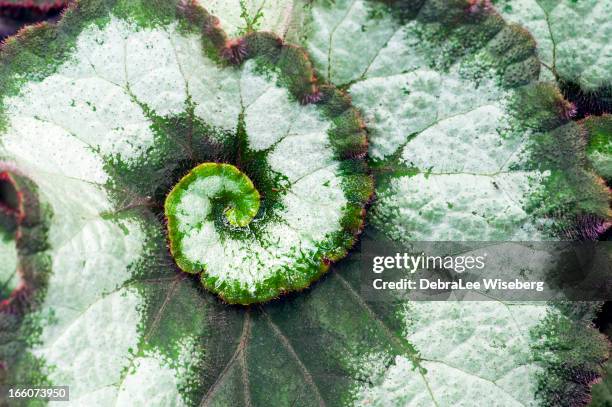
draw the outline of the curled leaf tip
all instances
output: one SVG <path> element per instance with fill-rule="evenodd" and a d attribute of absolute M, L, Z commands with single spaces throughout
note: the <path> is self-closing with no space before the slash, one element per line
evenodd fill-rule
<path fill-rule="evenodd" d="M 203 199 L 202 204 L 210 208 L 216 205 L 221 205 L 224 218 L 232 227 L 246 227 L 258 213 L 260 205 L 260 196 L 249 177 L 231 164 L 205 163 L 197 166 L 181 179 L 166 198 L 166 214 L 180 223 L 180 219 L 175 219 L 177 208 L 183 200 L 191 200 L 195 197 Z M 170 236 L 173 236 L 173 227 L 177 225 L 169 221 Z"/>

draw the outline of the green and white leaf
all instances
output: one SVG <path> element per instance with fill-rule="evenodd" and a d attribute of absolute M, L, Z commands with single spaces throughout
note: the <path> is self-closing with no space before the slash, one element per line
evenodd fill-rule
<path fill-rule="evenodd" d="M 534 37 L 538 46 L 538 54 L 546 68 L 543 72 L 546 77 L 557 76 L 563 81 L 577 83 L 585 92 L 591 92 L 612 86 L 612 45 L 610 45 L 610 37 L 612 33 L 612 24 L 609 17 L 612 13 L 612 1 L 602 0 L 575 1 L 569 0 L 498 0 L 493 2 L 498 10 L 507 20 L 524 26 Z"/>
<path fill-rule="evenodd" d="M 268 153 L 268 164 L 283 182 L 285 202 L 262 232 L 277 244 L 259 248 L 271 264 L 258 270 L 263 273 L 282 262 L 273 252 L 280 249 L 289 263 L 296 245 L 309 263 L 287 267 L 306 287 L 314 277 L 307 273 L 313 266 L 317 278 L 324 269 L 323 258 L 304 254 L 321 242 L 332 261 L 344 256 L 353 241 L 363 204 L 370 194 L 365 175 L 343 166 L 360 161 L 339 159 L 343 152 L 326 137 L 346 119 L 338 118 L 333 124 L 313 105 L 302 105 L 285 88 L 275 71 L 263 69 L 250 60 L 237 69 L 211 60 L 205 37 L 170 7 L 154 3 L 82 1 L 69 11 L 58 27 L 42 27 L 8 43 L 2 53 L 1 156 L 36 182 L 41 201 L 48 203 L 54 215 L 49 229 L 52 269 L 41 304 L 18 325 L 17 337 L 2 345 L 0 352 L 20 352 L 17 362 L 9 366 L 9 383 L 42 383 L 71 386 L 71 405 L 196 405 L 200 403 L 220 405 L 237 396 L 246 405 L 297 398 L 299 406 L 326 400 L 337 405 L 348 397 L 349 384 L 357 380 L 348 359 L 371 344 L 381 342 L 381 329 L 365 336 L 354 331 L 357 320 L 374 317 L 366 307 L 357 314 L 352 308 L 338 312 L 332 301 L 359 301 L 351 287 L 345 288 L 344 300 L 330 294 L 331 287 L 308 300 L 296 301 L 281 313 L 276 304 L 249 311 L 228 306 L 175 269 L 173 258 L 168 257 L 162 223 L 148 209 L 150 198 L 176 167 L 162 166 L 190 159 L 190 153 L 215 154 L 205 149 L 217 144 L 238 145 L 237 127 L 247 135 L 248 154 Z M 200 127 L 211 143 L 186 148 L 171 132 L 181 130 L 185 115 Z M 46 34 L 59 38 L 45 60 L 34 57 Z M 324 362 L 344 380 L 339 384 L 323 383 Z M 242 252 L 227 253 L 220 245 L 216 255 L 237 266 Z M 309 329 L 324 330 L 317 345 L 303 334 Z M 245 263 L 243 278 L 254 279 L 257 265 Z M 346 345 L 347 357 L 338 358 L 336 352 Z M 324 239 L 334 231 L 343 231 L 327 243 Z M 0 315 L 1 324 L 14 317 Z M 274 355 L 282 358 L 282 372 Z M 239 377 L 234 376 L 234 369 L 243 369 Z M 224 239 L 232 247 L 240 243 Z M 242 246 L 251 254 L 254 246 Z M 237 393 L 235 384 L 246 388 Z"/>
<path fill-rule="evenodd" d="M 280 212 L 292 227 L 311 237 L 299 243 L 312 244 L 314 234 L 335 226 L 339 209 L 351 203 L 357 210 L 367 197 L 368 187 L 340 188 L 342 173 L 334 172 L 338 152 L 324 138 L 334 128 L 314 105 L 300 105 L 273 69 L 262 69 L 251 59 L 237 68 L 219 64 L 201 32 L 175 13 L 175 3 L 164 1 L 96 1 L 80 1 L 57 28 L 38 28 L 5 46 L 0 67 L 0 155 L 26 173 L 38 186 L 40 198 L 54 211 L 50 231 L 52 270 L 41 305 L 20 324 L 16 340 L 0 347 L 0 353 L 15 350 L 23 354 L 15 365 L 8 366 L 8 383 L 40 383 L 71 386 L 71 405 L 337 406 L 352 405 L 470 405 L 476 397 L 494 403 L 535 405 L 557 389 L 547 385 L 548 368 L 556 362 L 571 367 L 596 364 L 601 353 L 595 337 L 589 344 L 595 356 L 587 360 L 578 346 L 571 347 L 576 365 L 562 352 L 551 352 L 547 342 L 567 344 L 567 325 L 582 329 L 586 322 L 570 324 L 561 309 L 531 304 L 477 303 L 400 304 L 382 299 L 371 301 L 361 295 L 358 253 L 305 293 L 246 309 L 227 306 L 192 279 L 178 272 L 167 250 L 163 226 L 149 208 L 160 186 L 165 187 L 171 172 L 192 169 L 190 153 L 214 161 L 217 156 L 210 143 L 185 145 L 184 129 L 199 129 L 217 148 L 245 141 L 255 155 L 271 150 L 265 163 L 283 175 L 285 189 L 300 184 L 297 179 L 314 178 L 294 191 L 296 211 Z M 412 159 L 435 163 L 441 171 L 474 172 L 476 178 L 490 180 L 487 170 L 502 162 L 485 154 L 506 153 L 520 145 L 528 158 L 529 149 L 512 126 L 512 92 L 497 83 L 495 69 L 482 76 L 483 94 L 451 64 L 424 66 L 414 60 L 415 80 L 429 75 L 441 82 L 449 71 L 449 93 L 442 99 L 443 86 L 431 102 L 414 101 L 429 115 L 440 110 L 440 118 L 413 126 L 414 142 L 431 127 L 441 132 L 434 151 L 455 158 L 453 165 L 434 160 L 417 142 Z M 547 175 L 537 169 L 512 169 L 499 177 L 510 185 L 505 191 L 518 199 L 502 224 L 482 231 L 470 227 L 464 239 L 522 236 L 544 223 L 520 204 L 536 192 Z M 485 119 L 472 127 L 459 119 L 460 128 L 483 139 L 480 148 L 461 138 L 457 146 L 467 151 L 463 156 L 446 147 L 444 120 L 472 118 L 468 111 L 490 107 L 482 111 L 494 115 L 507 131 L 509 141 L 496 139 L 496 127 Z M 366 116 L 371 129 L 374 163 L 385 164 L 403 147 L 409 132 L 381 130 Z M 354 74 L 347 59 L 338 83 L 351 82 L 367 101 L 368 62 L 360 57 Z M 348 31 L 340 30 L 343 47 L 362 39 L 360 24 L 377 25 L 356 18 Z M 445 222 L 433 216 L 439 235 L 457 235 L 463 222 Z M 415 170 L 404 161 L 393 162 L 396 180 Z M 313 4 L 322 21 L 334 21 L 332 9 Z M 423 175 L 423 191 L 433 191 L 434 176 L 425 179 L 426 165 L 413 178 Z M 481 190 L 457 196 L 469 209 L 480 207 L 469 199 Z M 390 74 L 380 68 L 381 89 L 396 90 L 385 82 Z M 494 203 L 504 208 L 513 200 L 496 193 Z M 333 243 L 336 258 L 345 255 L 346 244 Z M 378 21 L 401 28 L 385 11 Z M 380 98 L 382 118 L 390 104 L 384 95 Z M 367 52 L 374 60 L 384 40 Z M 367 4 L 356 0 L 356 9 L 368 11 Z M 331 193 L 314 194 L 322 185 Z M 346 117 L 340 114 L 333 123 L 338 126 Z M 537 105 L 530 114 L 540 117 Z M 376 207 L 390 208 L 392 201 Z"/>
<path fill-rule="evenodd" d="M 156 121 L 193 111 L 195 119 L 215 128 L 208 142 L 223 143 L 231 148 L 241 143 L 220 134 L 244 129 L 254 165 L 268 173 L 271 191 L 260 191 L 268 196 L 272 190 L 283 190 L 274 207 L 237 236 L 221 235 L 213 223 L 201 224 L 197 237 L 182 245 L 193 255 L 196 251 L 208 278 L 205 285 L 231 302 L 250 302 L 269 299 L 285 291 L 306 286 L 322 272 L 320 262 L 327 256 L 334 256 L 350 247 L 352 239 L 342 235 L 347 220 L 353 217 L 345 186 L 352 173 L 342 168 L 328 135 L 336 127 L 314 105 L 303 106 L 284 88 L 277 84 L 280 80 L 274 72 L 262 75 L 253 60 L 240 69 L 221 68 L 204 54 L 199 34 L 183 34 L 176 23 L 153 29 L 139 27 L 128 19 L 112 16 L 103 26 L 91 25 L 77 37 L 74 51 L 44 80 L 20 84 L 19 94 L 5 100 L 6 128 L 2 143 L 8 154 L 19 159 L 19 165 L 71 178 L 83 177 L 90 184 L 111 184 L 118 189 L 121 182 L 109 176 L 108 167 L 120 177 L 135 176 L 129 171 L 141 163 L 152 166 L 138 176 L 140 182 L 160 176 L 160 163 L 169 153 L 158 146 L 170 143 L 177 154 L 186 155 L 180 143 L 155 130 Z M 152 196 L 158 186 L 151 181 L 146 190 L 128 192 Z M 210 162 L 222 158 L 203 152 Z M 195 210 L 193 214 L 206 215 Z"/>
<path fill-rule="evenodd" d="M 294 0 L 198 0 L 199 3 L 220 20 L 221 27 L 225 30 L 230 37 L 234 37 L 242 35 L 250 31 L 263 31 L 272 32 L 283 38 L 289 27 L 292 21 L 292 16 L 294 12 Z"/>
<path fill-rule="evenodd" d="M 515 27 L 509 26 L 486 7 L 460 2 L 395 2 L 390 6 L 381 2 L 362 0 L 318 1 L 305 6 L 304 31 L 289 38 L 301 38 L 311 55 L 321 77 L 347 89 L 355 105 L 361 109 L 370 135 L 370 155 L 377 178 L 377 196 L 369 215 L 370 224 L 396 242 L 443 240 L 549 240 L 577 216 L 591 214 L 605 219 L 609 217 L 607 192 L 587 170 L 578 126 L 562 118 L 564 102 L 555 88 L 537 83 L 538 64 L 530 38 Z M 417 303 L 407 305 L 405 337 L 415 348 L 427 373 L 422 375 L 407 359 L 400 356 L 390 368 L 379 367 L 380 379 L 358 395 L 363 405 L 470 405 L 469 400 L 486 400 L 483 404 L 532 405 L 549 403 L 555 390 L 553 375 L 534 350 L 541 339 L 531 333 L 542 330 L 554 319 L 563 318 L 553 305 L 481 302 L 454 303 Z M 562 153 L 556 156 L 545 146 L 554 143 Z M 565 220 L 552 216 L 553 212 L 569 213 Z M 590 323 L 578 320 L 577 326 Z M 556 332 L 560 341 L 565 334 Z"/>
<path fill-rule="evenodd" d="M 14 239 L 8 231 L 0 227 L 0 259 L 3 259 L 0 263 L 0 299 L 5 299 L 17 286 L 19 282 L 19 277 L 17 273 L 17 262 L 18 264 L 17 251 Z"/>
<path fill-rule="evenodd" d="M 416 19 L 404 24 L 399 23 L 381 3 L 364 1 L 337 2 L 330 6 L 315 1 L 306 44 L 322 74 L 337 85 L 346 86 L 354 102 L 362 111 L 370 132 L 370 155 L 380 173 L 392 173 L 389 177 L 379 177 L 378 200 L 374 207 L 372 220 L 396 240 L 545 240 L 551 222 L 546 213 L 535 214 L 528 209 L 535 204 L 545 209 L 554 199 L 545 196 L 545 202 L 533 202 L 546 192 L 549 182 L 564 164 L 558 158 L 539 155 L 547 152 L 543 146 L 553 138 L 567 145 L 579 165 L 585 154 L 572 144 L 577 142 L 578 127 L 559 118 L 554 106 L 546 105 L 548 98 L 564 103 L 554 88 L 543 85 L 525 85 L 535 79 L 534 58 L 529 39 L 494 16 L 488 17 L 489 31 L 482 43 L 468 44 L 464 55 L 457 55 L 457 45 L 473 27 L 459 26 L 454 31 L 442 29 L 437 22 L 422 23 L 438 13 L 439 20 L 456 11 L 437 9 L 434 2 L 426 2 L 418 12 Z M 602 190 L 580 199 L 589 207 L 606 217 L 606 193 Z M 505 59 L 497 54 L 501 50 L 511 53 Z M 564 172 L 582 171 L 568 166 Z M 346 42 L 334 41 L 335 37 L 352 40 Z M 542 132 L 545 121 L 549 127 Z"/>

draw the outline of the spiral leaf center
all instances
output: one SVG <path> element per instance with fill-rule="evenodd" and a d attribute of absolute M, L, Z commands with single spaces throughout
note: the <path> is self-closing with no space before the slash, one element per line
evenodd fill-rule
<path fill-rule="evenodd" d="M 189 225 L 182 225 L 176 216 L 180 213 L 191 212 L 205 218 L 218 213 L 217 209 L 222 209 L 222 213 L 229 224 L 235 227 L 246 227 L 258 213 L 260 205 L 260 195 L 251 180 L 235 166 L 229 164 L 205 163 L 199 165 L 193 169 L 177 183 L 168 196 L 165 203 L 165 209 L 169 224 L 169 229 L 175 226 L 179 229 Z"/>

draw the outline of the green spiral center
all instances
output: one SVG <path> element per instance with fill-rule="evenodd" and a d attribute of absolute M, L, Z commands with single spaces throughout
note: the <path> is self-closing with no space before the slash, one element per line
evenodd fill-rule
<path fill-rule="evenodd" d="M 214 218 L 216 214 L 221 212 L 229 224 L 234 227 L 246 227 L 258 213 L 260 206 L 260 195 L 250 178 L 234 166 L 229 164 L 209 163 L 203 163 L 194 168 L 176 184 L 167 197 L 165 203 L 165 212 L 171 239 L 178 233 L 184 232 L 186 228 L 194 228 L 194 223 L 183 224 L 181 219 L 190 212 L 201 215 L 205 218 Z M 201 219 L 202 223 L 207 219 Z"/>

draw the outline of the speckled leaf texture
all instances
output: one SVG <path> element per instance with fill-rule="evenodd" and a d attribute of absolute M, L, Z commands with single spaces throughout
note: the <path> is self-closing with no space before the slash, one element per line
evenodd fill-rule
<path fill-rule="evenodd" d="M 534 40 L 523 28 L 505 23 L 487 2 L 425 2 L 323 1 L 310 2 L 301 17 L 306 30 L 287 36 L 306 45 L 320 76 L 347 90 L 356 106 L 362 111 L 369 134 L 371 160 L 377 183 L 377 198 L 369 212 L 370 225 L 399 243 L 424 240 L 545 240 L 580 236 L 595 237 L 609 225 L 608 191 L 586 159 L 581 126 L 569 121 L 571 107 L 553 85 L 538 81 L 540 66 Z M 378 405 L 469 405 L 471 399 L 494 405 L 570 405 L 588 402 L 588 386 L 601 367 L 586 362 L 588 372 L 572 373 L 566 368 L 582 357 L 589 361 L 604 360 L 608 347 L 589 325 L 588 316 L 597 305 L 585 305 L 581 312 L 557 305 L 478 302 L 462 303 L 420 303 L 411 304 L 405 336 L 414 346 L 427 373 L 421 376 L 405 358 L 397 358 L 394 365 L 384 370 L 376 384 L 360 393 L 360 403 Z M 569 358 L 574 362 L 562 361 L 570 355 L 545 348 L 557 341 L 564 343 L 557 350 L 568 349 L 588 336 L 587 343 Z M 422 391 L 408 391 L 419 386 Z"/>
<path fill-rule="evenodd" d="M 599 175 L 609 182 L 612 180 L 612 115 L 607 114 L 600 116 L 590 116 L 582 121 L 585 132 L 587 147 L 586 146 L 587 155 L 592 165 Z"/>
<path fill-rule="evenodd" d="M 585 93 L 601 97 L 605 95 L 609 106 L 612 89 L 612 47 L 610 39 L 612 35 L 612 27 L 609 17 L 612 13 L 612 0 L 589 0 L 585 1 L 563 0 L 500 0 L 493 2 L 501 14 L 509 21 L 519 23 L 532 34 L 537 43 L 537 50 L 543 66 L 542 76 L 546 78 L 555 78 L 562 82 L 576 84 Z"/>
<path fill-rule="evenodd" d="M 152 0 L 85 0 L 74 3 L 58 26 L 30 28 L 6 43 L 0 57 L 0 157 L 4 203 L 18 202 L 2 219 L 2 257 L 16 265 L 17 273 L 1 271 L 7 283 L 0 312 L 0 383 L 70 385 L 71 401 L 50 404 L 84 406 L 408 406 L 534 405 L 579 405 L 589 401 L 590 384 L 600 376 L 609 345 L 589 324 L 598 305 L 485 302 L 413 303 L 366 299 L 361 293 L 359 251 L 345 258 L 363 228 L 364 210 L 373 190 L 365 156 L 367 127 L 371 168 L 378 182 L 377 196 L 370 209 L 369 229 L 401 242 L 416 240 L 536 240 L 595 234 L 608 220 L 608 193 L 586 158 L 582 127 L 567 120 L 569 106 L 552 85 L 537 82 L 540 64 L 531 38 L 486 7 L 462 2 L 422 2 L 400 6 L 367 1 L 242 2 L 214 1 L 207 12 L 205 3 Z M 262 198 L 259 212 L 245 228 L 231 228 L 222 220 L 227 208 L 213 203 L 182 211 L 197 244 L 182 249 L 204 262 L 199 278 L 180 272 L 168 250 L 163 202 L 169 191 L 193 168 L 204 162 L 229 162 L 250 178 Z M 280 36 L 302 44 L 309 52 L 284 42 Z M 202 286 L 207 275 L 218 296 Z M 279 17 L 291 14 L 291 22 L 277 24 Z M 230 187 L 219 178 L 215 191 Z M 256 303 L 248 307 L 231 305 L 227 302 Z M 283 294 L 282 300 L 259 303 Z"/>
<path fill-rule="evenodd" d="M 232 37 L 244 34 L 250 30 L 273 32 L 283 39 L 293 22 L 293 16 L 295 9 L 299 4 L 292 0 L 198 0 L 198 3 L 207 9 L 210 13 L 219 18 L 220 26 Z M 292 27 L 298 30 L 299 27 Z"/>

